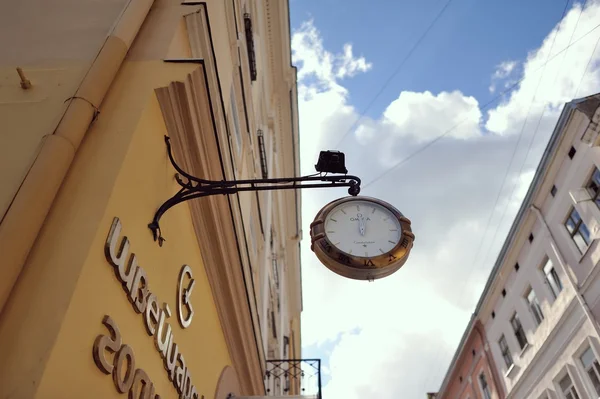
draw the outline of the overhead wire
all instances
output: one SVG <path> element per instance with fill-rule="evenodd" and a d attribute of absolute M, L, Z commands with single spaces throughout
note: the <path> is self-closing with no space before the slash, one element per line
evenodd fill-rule
<path fill-rule="evenodd" d="M 449 134 L 468 119 L 467 117 L 458 122 L 450 128 L 434 138 L 387 169 L 375 178 L 368 182 L 368 183 L 361 186 L 362 190 L 372 185 L 391 172 L 428 148 Z M 516 88 L 524 79 L 523 77 L 511 85 L 499 94 L 486 103 L 481 107 L 481 111 L 485 111 L 492 105 L 502 97 Z M 549 61 L 551 61 L 555 58 L 600 27 L 600 23 L 566 47 L 555 54 Z M 546 63 L 541 66 L 531 72 L 531 73 L 535 73 L 542 69 L 546 64 Z"/>
<path fill-rule="evenodd" d="M 588 69 L 590 65 L 594 55 L 596 52 L 598 45 L 600 42 L 600 35 L 597 40 L 593 50 L 589 58 L 579 83 L 573 96 L 573 98 L 576 98 L 578 94 L 584 79 L 584 78 L 587 74 Z"/>
<path fill-rule="evenodd" d="M 503 212 L 492 239 L 490 242 L 490 246 L 483 260 L 482 264 L 485 264 L 490 252 L 507 212 L 511 199 L 513 199 L 516 189 L 519 183 L 518 178 L 514 183 L 510 194 L 504 208 Z M 530 141 L 523 161 L 517 177 L 521 176 L 534 143 L 540 128 L 542 120 L 546 112 L 549 101 L 544 106 L 537 122 L 534 132 Z M 577 29 L 581 16 L 583 13 L 587 0 L 585 0 L 570 38 L 569 42 L 570 44 Z M 554 84 L 555 84 L 565 61 L 568 51 L 566 51 L 555 76 Z M 539 87 L 543 79 L 543 71 L 542 76 L 539 81 L 532 102 L 535 101 Z M 553 43 L 549 53 L 551 54 L 554 43 L 558 34 L 558 29 L 556 34 Z M 586 72 L 587 66 L 583 73 L 582 80 Z M 527 117 L 523 125 L 523 130 L 527 121 Z M 595 52 L 595 47 L 590 57 L 591 58 Z"/>
<path fill-rule="evenodd" d="M 519 135 L 514 147 L 504 175 L 503 180 L 493 205 L 490 211 L 490 215 L 488 219 L 476 252 L 471 265 L 468 278 L 464 280 L 463 287 L 460 291 L 460 296 L 458 306 L 462 306 L 465 296 L 468 291 L 464 288 L 470 284 L 474 276 L 474 272 L 476 269 L 477 261 L 494 214 L 510 171 L 510 167 L 513 162 L 523 135 L 527 121 L 545 72 L 547 64 L 551 61 L 552 52 L 558 35 L 559 30 L 557 27 L 546 62 L 541 67 L 534 71 L 534 73 L 541 69 L 542 71 L 539 81 L 531 101 Z M 498 99 L 508 92 L 512 90 L 526 78 L 524 76 L 500 94 L 484 105 L 483 110 L 487 108 Z M 442 135 L 433 140 L 413 154 L 418 154 L 441 139 L 451 131 L 464 122 L 465 118 Z M 438 350 L 435 357 L 434 364 L 438 363 L 437 371 L 429 376 L 434 379 L 440 371 L 443 365 L 438 360 L 442 351 Z M 571 0 L 567 0 L 559 22 L 559 28 L 566 15 L 570 1 Z M 410 156 L 401 161 L 405 163 L 409 159 L 413 157 Z M 493 244 L 498 228 L 491 243 Z M 561 51 L 569 49 L 570 45 Z M 368 184 L 372 184 L 376 179 Z M 485 255 L 484 260 L 488 257 Z M 425 381 L 429 382 L 430 378 Z M 423 387 L 422 391 L 427 387 Z"/>
<path fill-rule="evenodd" d="M 400 71 L 403 66 L 409 59 L 431 30 L 447 9 L 453 0 L 448 0 L 424 32 L 415 43 L 396 68 L 393 73 L 389 76 L 375 95 L 370 101 L 366 107 L 365 107 L 351 126 L 338 142 L 334 148 L 337 148 L 354 129 L 377 100 Z"/>

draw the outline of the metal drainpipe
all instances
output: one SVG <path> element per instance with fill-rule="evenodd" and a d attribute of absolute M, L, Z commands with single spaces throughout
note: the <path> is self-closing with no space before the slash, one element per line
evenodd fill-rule
<path fill-rule="evenodd" d="M 66 108 L 53 132 L 49 132 L 41 142 L 40 149 L 5 214 L 0 216 L 0 252 L 2 259 L 3 279 L 0 280 L 0 315 L 22 270 L 56 196 L 82 141 L 90 126 L 98 115 L 100 106 L 123 62 L 131 45 L 148 14 L 154 0 L 128 0 L 117 20 L 77 89 L 68 100 L 69 104 Z"/>
<path fill-rule="evenodd" d="M 569 282 L 575 292 L 575 295 L 580 304 L 583 309 L 586 316 L 592 325 L 598 337 L 600 337 L 600 326 L 594 317 L 588 304 L 580 291 L 579 287 L 575 281 L 567 268 L 566 263 L 557 245 L 553 234 L 539 208 L 532 204 L 531 207 L 549 235 L 550 237 L 550 242 L 564 274 L 566 275 Z"/>

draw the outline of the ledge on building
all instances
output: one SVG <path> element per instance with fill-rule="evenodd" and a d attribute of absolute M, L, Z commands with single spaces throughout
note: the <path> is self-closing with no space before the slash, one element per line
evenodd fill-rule
<path fill-rule="evenodd" d="M 513 363 L 504 374 L 506 378 L 510 378 L 511 379 L 518 374 L 518 370 L 521 369 L 514 363 Z"/>

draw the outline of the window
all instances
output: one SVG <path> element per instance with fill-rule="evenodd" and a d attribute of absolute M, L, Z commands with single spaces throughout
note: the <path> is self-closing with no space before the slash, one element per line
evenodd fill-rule
<path fill-rule="evenodd" d="M 586 187 L 589 193 L 596 204 L 596 205 L 600 207 L 600 170 L 596 167 Z"/>
<path fill-rule="evenodd" d="M 571 147 L 568 153 L 569 158 L 572 159 L 574 158 L 572 157 L 574 157 L 576 153 L 576 149 L 573 147 Z"/>
<path fill-rule="evenodd" d="M 249 65 L 251 80 L 254 81 L 257 79 L 257 75 L 256 60 L 254 46 L 253 34 L 252 23 L 249 13 L 244 13 L 244 22 L 246 41 L 248 57 Z"/>
<path fill-rule="evenodd" d="M 235 139 L 237 144 L 238 155 L 241 151 L 242 147 L 242 136 L 240 128 L 239 115 L 237 107 L 235 95 L 234 86 L 232 86 L 230 94 L 230 103 L 233 122 L 233 127 Z"/>
<path fill-rule="evenodd" d="M 254 216 L 252 212 L 250 215 L 249 228 L 250 246 L 253 254 L 256 255 L 257 251 L 257 245 L 255 229 Z"/>
<path fill-rule="evenodd" d="M 572 209 L 566 221 L 565 222 L 565 226 L 573 240 L 582 254 L 589 246 L 591 240 L 589 231 L 587 227 L 583 221 L 575 208 Z"/>
<path fill-rule="evenodd" d="M 542 322 L 544 318 L 542 310 L 538 300 L 532 288 L 530 287 L 526 295 L 526 299 L 530 310 L 532 314 L 537 326 Z"/>
<path fill-rule="evenodd" d="M 560 380 L 559 385 L 561 390 L 563 394 L 566 399 L 579 399 L 579 396 L 570 378 L 569 374 L 566 375 Z"/>
<path fill-rule="evenodd" d="M 284 358 L 287 358 L 288 356 L 288 348 L 290 344 L 288 336 L 284 336 L 284 341 L 283 348 Z"/>
<path fill-rule="evenodd" d="M 515 313 L 511 320 L 511 324 L 516 337 L 521 349 L 523 349 L 528 343 L 527 339 L 519 318 L 517 313 L 515 311 Z"/>
<path fill-rule="evenodd" d="M 270 312 L 271 318 L 271 326 L 273 338 L 277 339 L 276 323 L 275 319 L 275 315 L 274 311 L 272 311 Z"/>
<path fill-rule="evenodd" d="M 550 192 L 553 198 L 554 196 L 555 198 L 556 192 L 557 194 L 557 189 L 555 185 L 553 185 Z"/>
<path fill-rule="evenodd" d="M 502 356 L 507 367 L 508 368 L 512 367 L 513 361 L 512 356 L 504 335 L 502 335 L 499 340 L 498 342 L 502 355 Z"/>
<path fill-rule="evenodd" d="M 482 372 L 479 376 L 479 383 L 483 394 L 483 398 L 486 399 L 491 399 L 491 393 L 485 377 L 485 374 Z"/>
<path fill-rule="evenodd" d="M 542 270 L 545 276 L 545 280 L 551 291 L 555 300 L 563 288 L 562 284 L 558 275 L 550 259 L 548 259 L 544 265 Z"/>
<path fill-rule="evenodd" d="M 277 255 L 274 251 L 272 254 L 272 272 L 274 281 L 277 288 L 278 290 L 279 288 L 279 272 Z"/>
<path fill-rule="evenodd" d="M 587 347 L 589 348 L 581 355 L 580 359 L 585 370 L 595 390 L 597 395 L 600 395 L 600 365 L 597 360 L 591 347 Z"/>

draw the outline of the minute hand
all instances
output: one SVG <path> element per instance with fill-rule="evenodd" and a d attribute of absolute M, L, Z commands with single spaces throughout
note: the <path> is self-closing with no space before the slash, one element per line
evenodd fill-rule
<path fill-rule="evenodd" d="M 364 236 L 365 234 L 365 221 L 363 217 L 360 217 L 358 221 L 359 221 L 359 230 L 361 235 Z"/>

